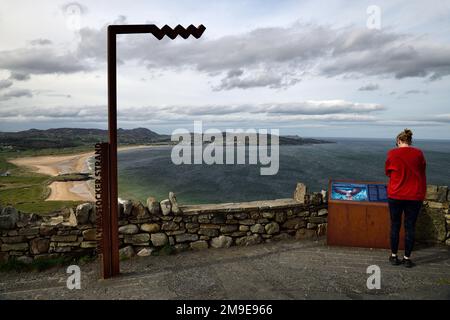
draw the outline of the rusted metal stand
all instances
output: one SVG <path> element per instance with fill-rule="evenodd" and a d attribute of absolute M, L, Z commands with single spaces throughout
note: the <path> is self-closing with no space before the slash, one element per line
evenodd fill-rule
<path fill-rule="evenodd" d="M 98 203 L 97 210 L 99 218 L 98 225 L 100 239 L 100 245 L 102 260 L 102 278 L 109 278 L 120 274 L 119 257 L 118 218 L 118 186 L 117 163 L 117 71 L 116 60 L 117 56 L 116 45 L 116 41 L 117 35 L 122 34 L 150 33 L 160 41 L 165 35 L 174 40 L 178 35 L 185 39 L 192 35 L 194 38 L 200 38 L 206 28 L 202 25 L 196 27 L 192 25 L 186 28 L 179 25 L 173 29 L 166 25 L 160 28 L 152 24 L 147 25 L 109 25 L 107 32 L 108 96 L 108 123 L 109 143 L 96 145 L 96 154 L 98 148 L 99 158 L 99 166 L 101 169 L 99 175 L 99 193 L 96 192 L 96 199 Z"/>

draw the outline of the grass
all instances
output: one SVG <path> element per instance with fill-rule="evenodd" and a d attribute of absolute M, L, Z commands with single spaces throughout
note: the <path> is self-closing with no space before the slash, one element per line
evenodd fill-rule
<path fill-rule="evenodd" d="M 42 271 L 52 268 L 66 266 L 72 264 L 84 264 L 95 260 L 97 258 L 94 256 L 90 256 L 87 255 L 79 257 L 65 257 L 45 258 L 37 259 L 33 260 L 30 264 L 25 263 L 16 259 L 11 259 L 7 262 L 0 265 L 0 272 L 8 272 L 15 271 L 17 272 Z"/>
<path fill-rule="evenodd" d="M 15 157 L 49 154 L 61 154 L 68 153 L 68 150 L 58 150 L 47 149 L 39 151 L 5 152 L 0 152 L 0 172 L 10 171 L 11 176 L 0 177 L 0 203 L 2 206 L 11 205 L 22 212 L 27 213 L 46 214 L 57 211 L 63 208 L 75 206 L 81 202 L 78 201 L 45 201 L 51 191 L 48 186 L 50 182 L 54 181 L 55 177 L 51 177 L 33 172 L 25 168 L 19 167 L 7 161 Z M 82 150 L 78 148 L 72 148 L 71 153 L 83 151 L 87 151 L 86 149 Z"/>

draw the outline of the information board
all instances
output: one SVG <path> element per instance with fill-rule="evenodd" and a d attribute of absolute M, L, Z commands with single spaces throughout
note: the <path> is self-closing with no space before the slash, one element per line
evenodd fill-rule
<path fill-rule="evenodd" d="M 331 200 L 357 201 L 362 202 L 387 202 L 387 190 L 385 184 L 369 184 L 346 182 L 332 182 L 331 187 Z"/>

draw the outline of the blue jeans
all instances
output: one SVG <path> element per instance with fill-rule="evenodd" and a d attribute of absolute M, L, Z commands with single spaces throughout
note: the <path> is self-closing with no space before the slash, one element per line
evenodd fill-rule
<path fill-rule="evenodd" d="M 422 206 L 422 201 L 408 200 L 398 200 L 389 198 L 388 201 L 390 213 L 391 225 L 390 240 L 392 253 L 397 254 L 399 243 L 399 234 L 401 227 L 401 223 L 402 215 L 404 212 L 405 246 L 405 256 L 410 257 L 413 247 L 415 239 L 415 226 L 417 218 Z"/>

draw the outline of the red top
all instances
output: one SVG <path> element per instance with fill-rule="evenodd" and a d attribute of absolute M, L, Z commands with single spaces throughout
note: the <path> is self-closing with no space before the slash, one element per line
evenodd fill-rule
<path fill-rule="evenodd" d="M 426 162 L 423 153 L 420 149 L 413 147 L 403 147 L 393 149 L 388 152 L 385 167 L 385 173 L 390 178 L 387 191 L 389 198 L 401 200 L 417 200 L 422 201 L 425 199 L 426 189 Z"/>

